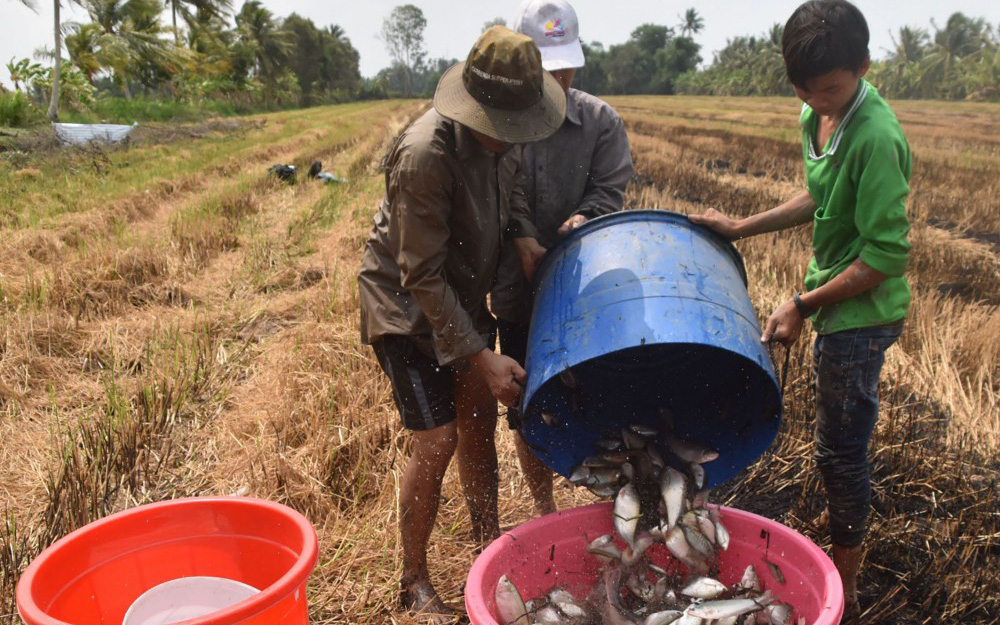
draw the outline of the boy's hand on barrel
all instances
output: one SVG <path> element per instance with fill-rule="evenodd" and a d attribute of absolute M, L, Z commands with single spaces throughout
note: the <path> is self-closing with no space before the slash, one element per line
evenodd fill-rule
<path fill-rule="evenodd" d="M 490 389 L 491 393 L 503 404 L 508 407 L 516 407 L 524 384 L 526 380 L 526 372 L 516 361 L 509 357 L 494 352 L 487 348 L 485 348 L 470 358 L 472 366 L 482 375 Z"/>
<path fill-rule="evenodd" d="M 530 237 L 513 238 L 514 247 L 517 252 L 521 262 L 523 272 L 527 280 L 531 282 L 538 264 L 544 256 L 547 250 L 538 243 L 537 239 Z"/>
<path fill-rule="evenodd" d="M 786 346 L 790 346 L 796 342 L 802 332 L 803 320 L 793 301 L 789 300 L 777 308 L 767 320 L 761 339 L 763 343 L 776 341 Z"/>
<path fill-rule="evenodd" d="M 557 231 L 558 236 L 562 237 L 567 235 L 574 229 L 586 223 L 587 217 L 580 215 L 573 215 L 562 224 Z"/>
<path fill-rule="evenodd" d="M 689 220 L 694 223 L 705 226 L 730 240 L 738 239 L 743 237 L 740 227 L 740 222 L 727 216 L 714 208 L 710 208 L 702 214 L 698 215 L 688 215 Z"/>

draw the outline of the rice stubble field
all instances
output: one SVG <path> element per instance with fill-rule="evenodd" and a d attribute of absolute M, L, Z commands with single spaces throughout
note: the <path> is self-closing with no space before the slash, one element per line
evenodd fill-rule
<path fill-rule="evenodd" d="M 378 165 L 390 140 L 429 104 L 393 101 L 352 104 L 168 128 L 142 128 L 128 147 L 56 150 L 42 140 L 13 142 L 0 151 L 0 490 L 0 620 L 17 623 L 12 591 L 19 573 L 43 547 L 84 523 L 134 505 L 180 496 L 242 494 L 272 499 L 303 512 L 316 525 L 322 553 L 308 590 L 312 623 L 411 623 L 396 607 L 401 554 L 395 539 L 399 477 L 409 449 L 384 376 L 358 336 L 357 266 L 383 184 Z M 861 584 L 865 623 L 993 623 L 1000 617 L 1000 508 L 999 503 L 1000 387 L 1000 105 L 894 102 L 915 154 L 910 203 L 914 303 L 902 340 L 889 351 L 882 381 L 882 413 L 872 446 L 875 503 Z M 803 188 L 796 101 L 791 99 L 622 97 L 610 99 L 626 120 L 637 168 L 626 206 L 699 212 L 710 206 L 741 216 L 774 206 Z M 812 460 L 811 337 L 805 335 L 791 352 L 783 429 L 771 450 L 712 499 L 774 518 L 828 546 L 828 537 L 810 527 L 825 503 Z M 762 318 L 798 288 L 809 252 L 809 228 L 737 242 L 747 262 L 752 299 Z M 431 548 L 433 582 L 455 604 L 476 551 L 456 473 L 448 473 Z M 506 529 L 532 518 L 530 498 L 517 466 L 510 431 L 498 427 L 501 523 Z M 303 179 L 290 186 L 265 175 L 273 163 L 295 163 L 303 172 L 314 159 L 349 182 L 327 186 Z M 557 501 L 562 508 L 591 503 L 594 496 L 557 478 Z"/>

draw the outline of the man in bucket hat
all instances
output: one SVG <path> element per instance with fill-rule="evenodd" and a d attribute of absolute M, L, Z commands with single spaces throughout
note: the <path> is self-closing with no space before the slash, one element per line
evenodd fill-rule
<path fill-rule="evenodd" d="M 433 109 L 409 125 L 387 155 L 386 192 L 365 247 L 359 279 L 362 341 L 371 345 L 390 383 L 404 426 L 412 432 L 412 451 L 401 480 L 399 526 L 403 551 L 401 598 L 404 607 L 444 623 L 459 613 L 442 602 L 429 580 L 426 549 L 437 511 L 442 479 L 452 456 L 458 450 L 459 471 L 476 539 L 485 542 L 498 536 L 496 429 L 497 399 L 507 405 L 516 404 L 526 374 L 517 361 L 494 353 L 495 325 L 486 305 L 504 240 L 512 243 L 525 271 L 531 272 L 542 254 L 520 184 L 521 144 L 544 138 L 558 129 L 565 115 L 565 95 L 555 80 L 542 69 L 540 54 L 531 39 L 498 25 L 483 33 L 464 62 L 451 67 L 438 82 Z"/>
<path fill-rule="evenodd" d="M 567 116 L 559 130 L 545 140 L 524 147 L 523 167 L 526 176 L 525 191 L 540 244 L 546 248 L 555 245 L 560 237 L 589 219 L 623 209 L 626 186 L 634 171 L 625 127 L 617 113 L 604 101 L 571 87 L 577 68 L 584 66 L 584 55 L 579 39 L 579 26 L 575 10 L 565 0 L 528 0 L 521 4 L 513 22 L 513 29 L 532 37 L 541 53 L 543 67 L 557 80 L 567 95 Z M 530 284 L 521 270 L 516 250 L 508 244 L 503 251 L 496 284 L 491 295 L 491 308 L 497 319 L 501 352 L 523 364 L 526 352 L 532 300 Z M 551 471 L 536 457 L 518 434 L 515 439 L 519 460 L 534 501 L 536 513 L 541 515 L 555 510 Z M 519 426 L 520 416 L 517 408 L 509 408 L 508 423 L 513 429 Z"/>

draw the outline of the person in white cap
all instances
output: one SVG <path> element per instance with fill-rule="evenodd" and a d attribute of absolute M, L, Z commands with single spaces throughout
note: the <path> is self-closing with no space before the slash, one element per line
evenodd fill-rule
<path fill-rule="evenodd" d="M 585 61 L 579 38 L 579 25 L 575 11 L 566 0 L 527 0 L 521 4 L 513 21 L 513 29 L 532 38 L 540 50 L 543 66 L 565 90 L 567 98 L 566 118 L 558 130 L 548 138 L 525 146 L 522 165 L 526 178 L 524 187 L 540 245 L 548 249 L 570 231 L 590 219 L 622 209 L 626 186 L 634 172 L 627 135 L 623 122 L 610 105 L 596 97 L 571 87 L 577 70 Z M 501 352 L 524 364 L 532 303 L 531 287 L 515 249 L 509 244 L 503 251 L 495 285 L 491 293 L 491 308 L 497 319 Z M 519 460 L 534 501 L 536 513 L 541 515 L 555 510 L 551 472 L 531 451 L 519 434 L 515 439 Z M 520 426 L 520 411 L 516 408 L 508 408 L 508 423 L 513 429 Z"/>

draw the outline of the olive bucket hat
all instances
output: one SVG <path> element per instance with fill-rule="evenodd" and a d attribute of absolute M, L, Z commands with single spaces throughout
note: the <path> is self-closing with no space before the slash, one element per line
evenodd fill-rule
<path fill-rule="evenodd" d="M 508 143 L 525 143 L 544 139 L 559 129 L 565 117 L 566 99 L 563 90 L 552 76 L 542 68 L 540 52 L 531 38 L 501 26 L 494 26 L 484 32 L 470 51 L 467 60 L 448 69 L 438 83 L 433 102 L 434 107 L 440 114 L 497 140 Z"/>

